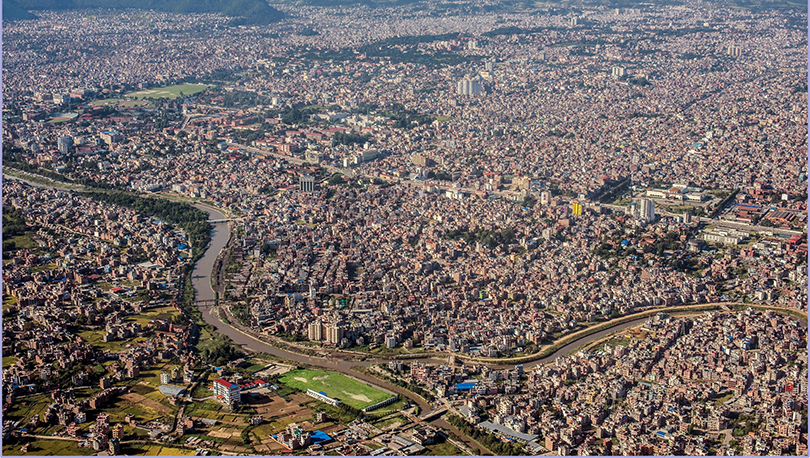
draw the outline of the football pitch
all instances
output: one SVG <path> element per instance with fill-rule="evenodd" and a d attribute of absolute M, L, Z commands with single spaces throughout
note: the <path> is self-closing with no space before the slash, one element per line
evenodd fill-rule
<path fill-rule="evenodd" d="M 145 98 L 157 99 L 160 98 L 169 98 L 173 99 L 179 97 L 181 93 L 185 96 L 192 95 L 202 91 L 210 87 L 209 85 L 193 84 L 185 84 L 181 85 L 177 85 L 150 89 L 142 91 L 134 92 L 127 94 L 128 97 Z"/>
<path fill-rule="evenodd" d="M 360 409 L 392 397 L 392 395 L 374 388 L 364 383 L 337 373 L 304 369 L 287 372 L 278 378 L 280 382 L 290 387 L 305 391 L 311 389 L 317 392 L 323 391 L 328 396 L 338 400 L 354 408 Z"/>

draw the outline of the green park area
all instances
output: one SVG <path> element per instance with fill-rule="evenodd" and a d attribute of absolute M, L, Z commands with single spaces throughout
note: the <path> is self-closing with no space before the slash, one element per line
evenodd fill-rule
<path fill-rule="evenodd" d="M 279 377 L 279 381 L 288 386 L 305 392 L 309 389 L 319 392 L 324 392 L 329 396 L 357 409 L 361 409 L 391 397 L 391 395 L 361 382 L 340 374 L 314 370 L 302 369 L 288 372 Z"/>
<path fill-rule="evenodd" d="M 76 118 L 68 117 L 54 117 L 56 118 L 51 118 L 50 120 L 45 122 L 45 124 L 54 124 L 66 122 L 74 119 Z"/>
<path fill-rule="evenodd" d="M 139 314 L 128 317 L 128 321 L 134 321 L 139 323 L 143 326 L 147 326 L 152 320 L 160 320 L 168 322 L 172 322 L 181 314 L 178 310 L 171 306 L 166 306 L 164 307 L 159 307 L 148 309 Z"/>
<path fill-rule="evenodd" d="M 148 107 L 153 106 L 149 101 L 143 100 L 127 100 L 116 98 L 107 98 L 109 99 L 96 100 L 89 103 L 90 106 L 108 106 L 121 108 L 125 108 Z"/>
<path fill-rule="evenodd" d="M 128 97 L 153 99 L 166 98 L 172 99 L 184 96 L 192 95 L 203 91 L 212 86 L 197 84 L 184 84 L 180 85 L 176 85 L 159 88 L 155 88 L 141 91 L 134 92 L 127 94 Z"/>
<path fill-rule="evenodd" d="M 90 107 L 91 106 L 117 106 L 122 100 L 123 99 L 113 98 L 107 98 L 109 99 L 105 99 L 97 100 L 89 102 Z"/>

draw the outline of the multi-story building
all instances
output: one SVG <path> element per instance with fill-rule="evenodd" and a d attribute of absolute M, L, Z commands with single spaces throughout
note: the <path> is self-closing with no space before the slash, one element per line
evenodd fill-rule
<path fill-rule="evenodd" d="M 727 54 L 730 56 L 735 57 L 740 57 L 742 52 L 740 47 L 731 45 L 733 46 L 728 46 L 727 50 Z"/>
<path fill-rule="evenodd" d="M 214 381 L 214 394 L 219 400 L 228 405 L 236 403 L 237 404 L 241 402 L 241 389 L 239 385 L 231 382 L 223 378 L 221 378 Z"/>
<path fill-rule="evenodd" d="M 462 95 L 479 95 L 483 93 L 483 88 L 480 82 L 473 80 L 465 79 L 461 79 L 457 84 L 457 94 Z"/>
<path fill-rule="evenodd" d="M 308 339 L 312 341 L 320 341 L 324 340 L 323 324 L 319 321 L 308 324 Z"/>
<path fill-rule="evenodd" d="M 648 222 L 655 220 L 655 204 L 654 200 L 646 198 L 638 199 L 638 202 L 634 202 L 627 208 L 627 213 L 636 218 L 643 221 Z"/>
<path fill-rule="evenodd" d="M 424 156 L 423 154 L 418 153 L 411 156 L 412 163 L 420 167 L 429 167 L 434 165 L 434 161 L 431 159 Z"/>
<path fill-rule="evenodd" d="M 63 154 L 68 154 L 69 150 L 73 145 L 73 139 L 70 135 L 67 135 L 59 137 L 58 142 L 58 150 Z"/>
<path fill-rule="evenodd" d="M 305 192 L 310 192 L 314 191 L 315 187 L 315 177 L 306 174 L 301 176 L 299 185 L 300 187 L 300 191 Z"/>
<path fill-rule="evenodd" d="M 326 327 L 326 339 L 328 343 L 335 344 L 340 344 L 341 340 L 344 336 L 344 330 L 342 326 L 338 324 L 332 324 Z"/>

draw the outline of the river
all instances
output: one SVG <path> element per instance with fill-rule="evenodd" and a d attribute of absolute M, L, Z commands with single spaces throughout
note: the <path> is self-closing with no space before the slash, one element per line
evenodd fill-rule
<path fill-rule="evenodd" d="M 211 284 L 211 277 L 217 257 L 220 252 L 227 244 L 230 237 L 230 231 L 227 222 L 221 222 L 211 223 L 213 227 L 211 234 L 211 239 L 208 248 L 204 254 L 197 262 L 192 272 L 192 282 L 195 292 L 195 300 L 200 301 L 215 300 L 215 292 Z M 222 220 L 226 218 L 222 213 L 211 207 L 201 204 L 193 204 L 193 206 L 208 213 L 208 220 Z"/>
<path fill-rule="evenodd" d="M 206 307 L 201 309 L 204 321 L 216 328 L 218 332 L 227 336 L 237 343 L 253 351 L 266 353 L 293 361 L 336 370 L 357 376 L 357 372 L 351 371 L 351 367 L 372 365 L 389 361 L 389 359 L 369 357 L 362 361 L 314 357 L 283 350 L 245 334 L 220 320 L 219 316 L 212 313 L 214 308 Z M 197 296 L 197 300 L 209 300 L 214 298 L 214 292 L 211 286 L 212 269 L 219 253 L 227 244 L 230 234 L 227 222 L 215 223 L 209 248 L 197 263 L 193 271 L 192 280 Z M 567 354 L 579 347 L 619 331 L 643 324 L 649 317 L 644 317 L 605 329 L 573 341 L 547 356 L 528 363 L 523 363 L 524 368 L 530 368 L 553 360 L 559 356 Z M 207 206 L 195 204 L 195 206 L 209 213 L 209 220 L 220 220 L 226 218 L 219 211 Z M 419 361 L 446 362 L 446 358 L 428 357 L 415 360 Z M 515 364 L 500 363 L 488 364 L 494 368 L 513 368 Z M 367 382 L 380 383 L 368 378 Z"/>

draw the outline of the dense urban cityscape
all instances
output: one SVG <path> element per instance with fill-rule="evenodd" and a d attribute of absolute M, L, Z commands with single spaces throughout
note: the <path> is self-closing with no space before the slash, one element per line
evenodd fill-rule
<path fill-rule="evenodd" d="M 69 455 L 807 455 L 808 350 L 807 333 L 807 13 L 805 5 L 708 2 L 581 4 L 473 0 L 456 2 L 272 3 L 241 19 L 206 10 L 178 12 L 155 0 L 138 9 L 49 9 L 32 0 L 13 4 L 18 20 L 3 20 L 3 455 Z"/>

